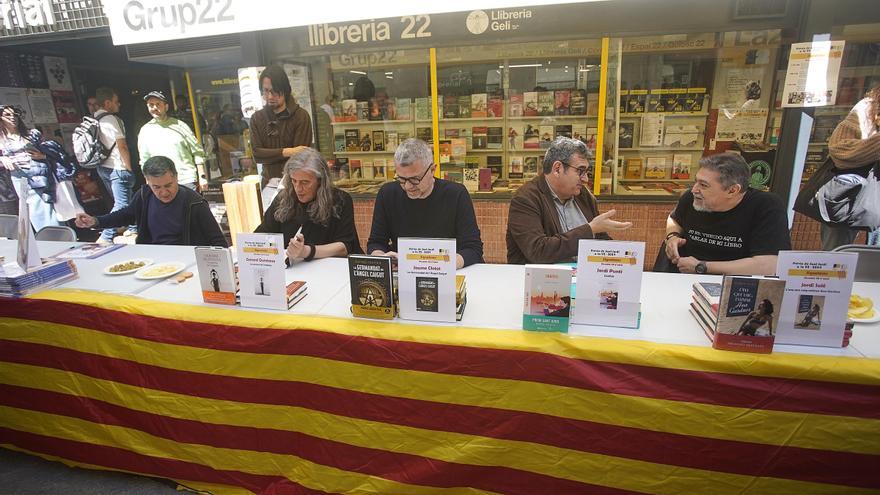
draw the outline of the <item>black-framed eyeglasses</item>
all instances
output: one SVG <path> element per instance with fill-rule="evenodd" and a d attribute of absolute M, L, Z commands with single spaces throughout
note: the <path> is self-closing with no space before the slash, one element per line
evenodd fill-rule
<path fill-rule="evenodd" d="M 405 186 L 406 182 L 413 186 L 418 186 L 427 174 L 427 173 L 433 169 L 434 163 L 432 164 L 428 166 L 422 175 L 418 177 L 405 177 L 395 176 L 394 178 L 401 186 Z"/>
<path fill-rule="evenodd" d="M 589 171 L 589 167 L 574 167 L 567 165 L 564 166 L 567 168 L 573 168 L 576 172 L 578 175 L 579 179 L 583 179 L 588 173 Z"/>
<path fill-rule="evenodd" d="M 275 97 L 281 96 L 281 92 L 273 89 L 261 88 L 261 94 L 264 96 L 268 95 L 277 96 Z"/>

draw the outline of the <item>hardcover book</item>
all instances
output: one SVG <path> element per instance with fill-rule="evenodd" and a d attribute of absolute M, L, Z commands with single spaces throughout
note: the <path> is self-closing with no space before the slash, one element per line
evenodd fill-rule
<path fill-rule="evenodd" d="M 528 117 L 539 116 L 539 111 L 538 92 L 524 92 L 523 95 L 523 116 Z"/>
<path fill-rule="evenodd" d="M 461 95 L 463 96 L 458 96 L 459 118 L 471 118 L 471 95 Z"/>
<path fill-rule="evenodd" d="M 573 115 L 585 115 L 587 112 L 586 97 L 586 93 L 583 89 L 579 89 L 571 92 L 570 97 L 570 113 Z"/>
<path fill-rule="evenodd" d="M 538 93 L 538 116 L 551 116 L 555 114 L 555 100 L 553 91 L 542 91 Z"/>
<path fill-rule="evenodd" d="M 426 121 L 431 120 L 431 100 L 428 98 L 415 98 L 415 114 L 416 120 L 421 121 Z"/>
<path fill-rule="evenodd" d="M 456 157 L 465 157 L 467 153 L 467 140 L 463 138 L 454 138 L 450 139 L 451 143 L 451 156 Z"/>
<path fill-rule="evenodd" d="M 372 141 L 370 136 L 369 131 L 365 131 L 361 137 L 360 146 L 360 150 L 365 152 L 372 151 Z"/>
<path fill-rule="evenodd" d="M 515 125 L 508 127 L 507 136 L 508 142 L 507 144 L 508 150 L 519 150 L 523 149 L 523 134 L 524 128 L 520 125 Z"/>
<path fill-rule="evenodd" d="M 646 161 L 645 178 L 652 179 L 662 179 L 667 177 L 666 164 L 666 157 L 647 157 Z"/>
<path fill-rule="evenodd" d="M 389 130 L 385 132 L 386 146 L 387 151 L 396 151 L 396 150 L 400 143 L 399 138 L 398 132 Z"/>
<path fill-rule="evenodd" d="M 501 177 L 503 169 L 503 157 L 500 155 L 486 155 L 486 164 L 492 175 L 493 181 Z"/>
<path fill-rule="evenodd" d="M 350 255 L 348 259 L 351 295 L 351 312 L 356 317 L 383 319 L 394 319 L 395 313 L 392 268 L 392 261 L 390 257 L 380 256 Z"/>
<path fill-rule="evenodd" d="M 627 102 L 627 113 L 643 113 L 646 111 L 648 90 L 633 89 L 629 91 L 629 96 Z"/>
<path fill-rule="evenodd" d="M 598 116 L 599 94 L 597 93 L 588 93 L 586 98 L 587 104 L 586 111 L 587 115 L 592 116 Z"/>
<path fill-rule="evenodd" d="M 665 94 L 666 90 L 651 90 L 648 96 L 647 107 L 647 112 L 651 113 L 654 112 L 666 112 L 665 103 Z"/>
<path fill-rule="evenodd" d="M 376 98 L 370 98 L 368 103 L 369 107 L 368 120 L 373 121 L 378 121 L 383 120 L 383 110 L 380 105 L 380 101 Z"/>
<path fill-rule="evenodd" d="M 387 175 L 386 168 L 387 164 L 387 160 L 383 158 L 378 158 L 373 161 L 373 175 L 375 179 L 380 179 L 391 178 Z"/>
<path fill-rule="evenodd" d="M 555 92 L 555 115 L 571 115 L 571 90 L 559 90 Z"/>
<path fill-rule="evenodd" d="M 539 134 L 540 138 L 539 143 L 539 148 L 544 149 L 549 148 L 554 138 L 554 129 L 552 125 L 540 125 L 539 128 Z"/>
<path fill-rule="evenodd" d="M 717 315 L 719 310 L 722 287 L 722 283 L 708 282 L 698 282 L 693 284 L 694 293 L 698 300 L 705 304 L 706 308 L 709 313 L 712 320 L 713 321 L 717 320 Z"/>
<path fill-rule="evenodd" d="M 349 122 L 357 120 L 357 101 L 353 99 L 347 99 L 342 101 L 342 121 Z"/>
<path fill-rule="evenodd" d="M 479 183 L 478 190 L 481 192 L 492 192 L 492 185 L 493 181 L 492 176 L 492 170 L 489 168 L 480 168 L 478 173 L 479 179 Z"/>
<path fill-rule="evenodd" d="M 360 150 L 360 134 L 359 129 L 344 129 L 346 151 L 353 152 Z"/>
<path fill-rule="evenodd" d="M 385 99 L 380 109 L 381 117 L 382 120 L 394 121 L 399 119 L 398 111 L 397 109 L 396 100 L 392 98 L 387 98 L 389 99 Z"/>
<path fill-rule="evenodd" d="M 772 352 L 775 335 L 775 330 L 778 326 L 779 314 L 786 283 L 784 280 L 734 276 L 726 276 L 723 281 L 717 323 L 714 334 L 713 345 L 716 349 L 763 353 Z"/>
<path fill-rule="evenodd" d="M 677 153 L 673 155 L 672 178 L 682 180 L 690 179 L 690 174 L 692 159 L 692 155 L 689 153 Z"/>
<path fill-rule="evenodd" d="M 472 193 L 478 191 L 479 187 L 479 169 L 470 168 L 466 168 L 462 170 L 463 180 L 463 184 L 468 191 Z"/>
<path fill-rule="evenodd" d="M 360 159 L 350 159 L 350 178 L 362 178 L 362 163 Z"/>
<path fill-rule="evenodd" d="M 229 249 L 220 247 L 201 247 L 194 247 L 197 270 L 200 282 L 203 299 L 206 303 L 234 305 L 236 301 L 235 295 L 237 287 L 235 272 L 233 265 L 232 254 Z"/>
<path fill-rule="evenodd" d="M 524 95 L 520 93 L 516 94 L 511 94 L 509 101 L 509 117 L 522 117 L 524 114 Z"/>
<path fill-rule="evenodd" d="M 524 170 L 524 164 L 523 157 L 511 157 L 510 167 L 508 172 L 509 178 L 517 178 L 519 179 L 523 178 Z"/>
<path fill-rule="evenodd" d="M 493 93 L 488 95 L 487 112 L 487 116 L 490 118 L 503 118 L 503 96 L 499 93 Z"/>
<path fill-rule="evenodd" d="M 381 130 L 373 130 L 372 133 L 372 137 L 373 151 L 385 151 L 385 131 Z"/>
<path fill-rule="evenodd" d="M 562 136 L 570 138 L 572 137 L 572 125 L 556 125 L 554 129 L 556 138 Z"/>
<path fill-rule="evenodd" d="M 528 176 L 533 176 L 537 174 L 538 166 L 538 157 L 534 156 L 525 157 L 524 164 L 524 173 Z"/>
<path fill-rule="evenodd" d="M 336 157 L 334 163 L 332 169 L 331 169 L 335 178 L 340 179 L 345 179 L 350 178 L 349 157 Z"/>
<path fill-rule="evenodd" d="M 426 277 L 416 277 L 416 311 L 423 312 L 430 312 L 434 313 L 438 312 L 438 301 L 439 297 L 438 278 L 434 277 Z"/>
<path fill-rule="evenodd" d="M 540 136 L 538 127 L 527 123 L 523 131 L 523 149 L 536 149 L 540 148 Z"/>
<path fill-rule="evenodd" d="M 460 117 L 460 112 L 458 100 L 457 96 L 443 96 L 442 101 L 443 117 L 447 119 Z"/>
<path fill-rule="evenodd" d="M 441 139 L 439 142 L 439 163 L 443 164 L 450 162 L 452 154 L 452 145 L 451 140 L 447 139 Z"/>
<path fill-rule="evenodd" d="M 433 132 L 431 127 L 417 127 L 416 130 L 416 138 L 417 138 L 429 144 L 433 144 Z"/>
<path fill-rule="evenodd" d="M 396 111 L 397 115 L 395 120 L 412 120 L 412 100 L 408 98 L 396 98 Z"/>
<path fill-rule="evenodd" d="M 363 161 L 361 168 L 361 174 L 362 178 L 367 179 L 374 179 L 374 165 L 373 161 Z"/>
<path fill-rule="evenodd" d="M 502 127 L 493 126 L 487 128 L 487 149 L 502 149 L 504 140 L 503 129 Z"/>
<path fill-rule="evenodd" d="M 621 122 L 619 125 L 618 148 L 623 149 L 629 149 L 633 147 L 634 125 L 636 125 L 632 122 Z"/>
<path fill-rule="evenodd" d="M 488 145 L 488 127 L 472 127 L 472 149 L 487 149 Z"/>
<path fill-rule="evenodd" d="M 486 93 L 478 93 L 476 94 L 472 94 L 470 98 L 470 116 L 473 118 L 485 118 L 488 114 L 488 101 Z"/>
<path fill-rule="evenodd" d="M 569 324 L 571 301 L 572 269 L 567 266 L 535 265 L 525 265 L 525 286 L 523 317 L 523 329 L 535 331 L 551 331 L 567 333 Z"/>
<path fill-rule="evenodd" d="M 643 160 L 640 158 L 628 158 L 625 162 L 625 179 L 641 179 L 643 174 Z"/>
<path fill-rule="evenodd" d="M 344 134 L 336 133 L 334 136 L 334 148 L 335 152 L 346 152 L 346 143 Z"/>
<path fill-rule="evenodd" d="M 370 108 L 369 107 L 369 102 L 365 101 L 357 101 L 356 105 L 357 111 L 357 119 L 355 120 L 362 121 L 368 121 L 369 119 Z"/>

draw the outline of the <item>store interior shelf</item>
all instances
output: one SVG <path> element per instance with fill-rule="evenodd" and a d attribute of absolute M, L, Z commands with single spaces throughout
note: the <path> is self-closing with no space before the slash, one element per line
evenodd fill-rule
<path fill-rule="evenodd" d="M 635 182 L 655 182 L 653 183 L 662 182 L 687 183 L 694 182 L 694 179 L 669 179 L 665 178 L 635 179 L 631 179 L 619 178 L 618 182 L 622 183 Z"/>
<path fill-rule="evenodd" d="M 373 154 L 377 154 L 382 155 L 380 154 L 390 155 L 394 154 L 394 151 L 337 151 L 333 153 L 336 155 L 358 155 Z"/>
<path fill-rule="evenodd" d="M 619 152 L 650 151 L 703 151 L 703 147 L 655 147 L 645 147 L 623 148 L 618 148 Z"/>
<path fill-rule="evenodd" d="M 438 123 L 442 124 L 445 122 L 473 122 L 496 121 L 501 121 L 505 119 L 502 117 L 469 117 L 465 118 L 440 118 Z M 417 120 L 417 122 L 422 123 L 430 123 L 432 120 Z"/>
<path fill-rule="evenodd" d="M 708 112 L 646 112 L 642 113 L 620 113 L 621 118 L 636 118 L 641 117 L 645 115 L 662 115 L 666 117 L 708 117 Z"/>
<path fill-rule="evenodd" d="M 372 125 L 403 125 L 412 124 L 413 120 L 409 119 L 410 120 L 385 120 L 365 121 L 361 120 L 357 121 L 337 122 L 332 122 L 331 125 L 334 126 L 349 126 Z"/>
<path fill-rule="evenodd" d="M 516 117 L 512 116 L 508 117 L 507 116 L 508 120 L 513 120 L 532 121 L 548 119 L 559 120 L 571 120 L 596 119 L 599 117 L 595 115 L 549 115 L 547 116 L 528 116 Z"/>
<path fill-rule="evenodd" d="M 468 149 L 467 151 L 468 155 L 470 153 L 504 153 L 505 150 L 501 148 L 497 148 L 499 149 Z"/>

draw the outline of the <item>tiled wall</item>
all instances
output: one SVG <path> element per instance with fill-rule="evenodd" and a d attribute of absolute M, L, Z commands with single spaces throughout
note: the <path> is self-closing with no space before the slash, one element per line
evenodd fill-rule
<path fill-rule="evenodd" d="M 616 210 L 615 220 L 634 222 L 632 228 L 612 235 L 616 240 L 642 240 L 646 242 L 646 252 L 645 269 L 650 270 L 665 236 L 665 222 L 675 203 L 650 203 L 608 202 L 600 201 L 599 206 L 602 213 L 612 209 Z M 504 201 L 475 201 L 474 206 L 484 246 L 484 258 L 487 263 L 506 263 L 506 247 L 505 236 L 507 225 L 509 203 Z M 797 213 L 791 234 L 794 250 L 820 250 L 819 224 Z M 374 199 L 355 199 L 354 204 L 355 220 L 362 247 L 366 246 L 371 224 Z M 864 243 L 864 233 L 855 241 Z"/>

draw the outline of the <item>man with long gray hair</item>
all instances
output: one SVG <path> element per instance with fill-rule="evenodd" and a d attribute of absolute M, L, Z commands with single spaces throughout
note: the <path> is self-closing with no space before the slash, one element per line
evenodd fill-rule
<path fill-rule="evenodd" d="M 701 158 L 693 187 L 682 195 L 676 207 L 667 219 L 665 253 L 673 265 L 669 270 L 684 273 L 740 275 L 775 275 L 778 251 L 791 249 L 786 210 L 781 200 L 773 194 L 749 188 L 750 171 L 747 163 L 739 154 L 727 152 Z"/>
<path fill-rule="evenodd" d="M 483 247 L 471 199 L 466 189 L 460 184 L 435 178 L 433 174 L 435 167 L 432 150 L 425 142 L 411 137 L 399 145 L 394 156 L 396 177 L 394 182 L 383 185 L 377 196 L 374 208 L 372 226 L 367 249 L 369 254 L 397 256 L 397 241 L 399 237 L 455 238 L 457 242 L 457 268 L 483 262 Z"/>
<path fill-rule="evenodd" d="M 126 207 L 96 218 L 84 213 L 78 214 L 74 223 L 81 228 L 111 228 L 136 223 L 138 227 L 136 243 L 141 244 L 159 244 L 170 245 L 215 246 L 227 247 L 228 245 L 205 199 L 193 190 L 179 187 L 176 169 L 172 160 L 159 154 L 145 161 L 143 168 L 146 186 L 141 188 Z"/>
<path fill-rule="evenodd" d="M 628 229 L 632 223 L 612 220 L 615 209 L 599 215 L 596 199 L 583 184 L 583 179 L 588 173 L 591 155 L 583 141 L 560 136 L 550 144 L 543 161 L 543 173 L 521 187 L 510 203 L 508 226 L 506 236 L 508 264 L 553 263 L 572 260 L 577 254 L 579 240 L 592 238 L 609 239 L 608 232 Z"/>
<path fill-rule="evenodd" d="M 319 152 L 311 148 L 305 148 L 296 152 L 286 163 L 282 180 L 282 187 L 264 215 L 263 222 L 257 227 L 256 232 L 283 233 L 288 259 L 292 261 L 310 261 L 317 258 L 338 257 L 362 253 L 355 225 L 352 199 L 348 193 L 334 187 L 328 166 Z"/>

